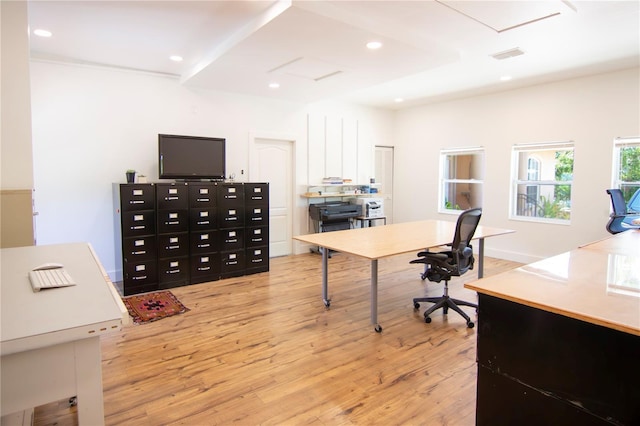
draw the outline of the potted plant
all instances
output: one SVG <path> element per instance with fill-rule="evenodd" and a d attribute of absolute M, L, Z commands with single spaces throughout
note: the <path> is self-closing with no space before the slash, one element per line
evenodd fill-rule
<path fill-rule="evenodd" d="M 129 169 L 126 171 L 126 175 L 127 183 L 134 183 L 135 179 L 135 175 L 136 171 L 132 169 Z"/>

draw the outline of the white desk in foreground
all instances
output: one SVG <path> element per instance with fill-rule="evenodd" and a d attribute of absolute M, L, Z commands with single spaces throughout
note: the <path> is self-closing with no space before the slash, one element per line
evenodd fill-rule
<path fill-rule="evenodd" d="M 121 329 L 128 321 L 128 313 L 116 291 L 112 286 L 89 243 L 69 244 L 9 248 L 0 250 L 1 272 L 0 288 L 1 302 L 0 368 L 1 380 L 1 412 L 3 416 L 72 396 L 77 396 L 79 425 L 103 425 L 104 421 L 100 335 Z M 78 285 L 70 287 L 43 290 L 37 293 L 33 292 L 27 274 L 30 269 L 47 262 L 62 263 Z"/>
<path fill-rule="evenodd" d="M 322 250 L 322 295 L 324 303 L 327 307 L 331 304 L 328 295 L 328 249 L 352 254 L 369 259 L 371 263 L 371 322 L 379 333 L 382 329 L 377 319 L 378 267 L 378 259 L 395 255 L 446 245 L 452 242 L 457 222 L 434 220 L 424 220 L 426 221 L 406 222 L 382 226 L 302 235 L 294 238 L 326 249 Z M 478 226 L 473 238 L 478 241 L 478 277 L 482 279 L 483 273 L 484 251 L 484 238 L 506 234 L 514 232 L 513 230 Z"/>

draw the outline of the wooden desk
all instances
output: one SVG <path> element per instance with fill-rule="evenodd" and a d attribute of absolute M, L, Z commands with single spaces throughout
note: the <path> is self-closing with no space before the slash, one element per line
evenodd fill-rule
<path fill-rule="evenodd" d="M 72 396 L 77 396 L 79 425 L 103 425 L 104 421 L 100 336 L 105 333 L 121 329 L 129 317 L 125 307 L 90 246 L 84 243 L 1 249 L 0 253 L 2 265 L 0 286 L 1 298 L 1 339 L 0 343 L 1 365 L 1 412 L 3 416 Z M 29 270 L 46 262 L 62 263 L 76 282 L 76 286 L 33 292 L 27 274 Z"/>
<path fill-rule="evenodd" d="M 627 231 L 601 241 L 495 276 L 464 285 L 479 294 L 478 324 L 478 374 L 476 423 L 480 425 L 539 424 L 640 424 L 640 367 L 640 258 L 640 231 Z"/>
<path fill-rule="evenodd" d="M 382 330 L 377 319 L 378 267 L 378 259 L 409 252 L 418 251 L 451 243 L 454 235 L 456 223 L 451 221 L 428 220 L 424 221 L 398 223 L 382 226 L 303 235 L 293 238 L 323 248 L 322 253 L 322 296 L 325 306 L 330 307 L 330 301 L 328 295 L 328 249 L 348 253 L 369 259 L 371 263 L 371 322 L 378 333 Z M 514 230 L 478 226 L 473 238 L 479 240 L 478 249 L 478 276 L 483 277 L 484 245 L 484 239 L 488 237 L 507 234 Z"/>

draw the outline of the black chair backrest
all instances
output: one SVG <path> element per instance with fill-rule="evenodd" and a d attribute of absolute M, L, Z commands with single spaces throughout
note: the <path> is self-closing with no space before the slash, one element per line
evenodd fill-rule
<path fill-rule="evenodd" d="M 627 214 L 627 208 L 625 200 L 622 191 L 619 189 L 607 189 L 606 192 L 610 195 L 612 204 L 613 214 L 615 216 L 623 216 Z"/>
<path fill-rule="evenodd" d="M 479 223 L 482 213 L 482 208 L 474 208 L 463 211 L 458 218 L 454 238 L 452 245 L 452 253 L 456 254 L 459 271 L 462 273 L 472 266 L 473 260 L 473 252 L 470 243 Z"/>

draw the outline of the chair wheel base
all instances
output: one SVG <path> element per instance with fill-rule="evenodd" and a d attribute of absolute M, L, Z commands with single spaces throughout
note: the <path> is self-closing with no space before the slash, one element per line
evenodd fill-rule
<path fill-rule="evenodd" d="M 425 323 L 431 323 L 431 321 L 432 321 L 430 317 L 426 316 L 428 317 L 425 317 Z"/>

